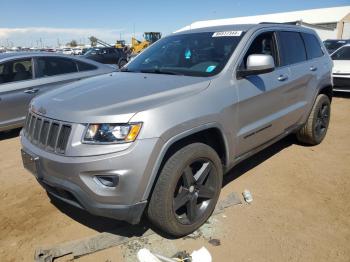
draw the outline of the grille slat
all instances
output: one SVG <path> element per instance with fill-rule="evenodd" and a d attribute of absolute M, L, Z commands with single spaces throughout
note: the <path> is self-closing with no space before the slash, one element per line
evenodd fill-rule
<path fill-rule="evenodd" d="M 33 116 L 31 118 L 28 134 L 30 139 L 32 138 L 34 127 L 36 118 Z"/>
<path fill-rule="evenodd" d="M 39 139 L 39 143 L 43 146 L 47 145 L 46 144 L 48 133 L 50 125 L 50 122 L 46 120 L 43 123 L 43 124 L 41 132 Z"/>
<path fill-rule="evenodd" d="M 52 151 L 60 154 L 64 154 L 66 149 L 71 132 L 72 126 L 68 124 L 57 121 L 53 121 L 47 118 L 42 117 L 34 115 L 33 113 L 29 113 L 26 120 L 26 123 L 24 127 L 24 136 L 34 144 L 48 151 Z"/>
<path fill-rule="evenodd" d="M 36 142 L 38 141 L 38 139 L 41 127 L 42 120 L 41 118 L 37 118 L 36 122 L 35 123 L 33 138 L 33 141 Z"/>
<path fill-rule="evenodd" d="M 48 138 L 47 147 L 48 145 L 49 150 L 55 150 L 55 147 L 58 134 L 59 128 L 59 124 L 57 122 L 53 122 L 51 126 Z"/>
<path fill-rule="evenodd" d="M 62 125 L 60 132 L 60 134 L 57 143 L 57 152 L 62 153 L 60 154 L 64 153 L 66 148 L 69 137 L 71 130 L 71 126 L 67 125 Z"/>

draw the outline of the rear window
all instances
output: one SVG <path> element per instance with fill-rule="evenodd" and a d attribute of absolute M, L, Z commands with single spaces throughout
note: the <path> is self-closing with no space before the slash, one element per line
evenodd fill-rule
<path fill-rule="evenodd" d="M 79 61 L 76 61 L 78 68 L 79 71 L 86 71 L 95 70 L 98 68 L 94 65 L 90 64 Z"/>
<path fill-rule="evenodd" d="M 312 59 L 320 57 L 324 54 L 322 50 L 319 42 L 315 36 L 311 34 L 306 33 L 302 33 L 302 35 L 305 45 L 307 53 L 308 59 Z"/>
<path fill-rule="evenodd" d="M 290 32 L 284 31 L 278 33 L 279 39 L 279 44 L 280 54 L 281 58 L 280 58 L 282 66 L 289 65 L 297 63 L 304 61 L 306 61 L 307 57 L 303 40 L 299 32 Z"/>

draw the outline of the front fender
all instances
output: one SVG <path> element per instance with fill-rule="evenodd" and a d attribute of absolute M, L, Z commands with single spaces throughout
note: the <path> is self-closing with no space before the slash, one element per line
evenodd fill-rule
<path fill-rule="evenodd" d="M 221 134 L 224 142 L 226 161 L 225 165 L 229 164 L 228 163 L 229 150 L 228 143 L 227 139 L 220 124 L 215 122 L 209 123 L 194 127 L 183 131 L 173 136 L 168 138 L 168 139 L 163 137 L 169 137 L 166 135 L 163 136 L 162 139 L 164 143 L 159 153 L 149 177 L 148 183 L 145 190 L 142 200 L 147 200 L 149 197 L 153 187 L 157 180 L 161 166 L 161 165 L 166 154 L 169 149 L 174 143 L 199 132 L 207 130 L 212 128 L 216 128 Z M 170 130 L 166 133 L 170 134 L 173 132 Z"/>

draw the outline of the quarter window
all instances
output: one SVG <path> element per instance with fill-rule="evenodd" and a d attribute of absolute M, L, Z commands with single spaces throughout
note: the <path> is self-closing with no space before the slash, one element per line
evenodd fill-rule
<path fill-rule="evenodd" d="M 302 35 L 305 45 L 307 53 L 308 59 L 312 59 L 320 57 L 324 55 L 319 42 L 315 36 L 311 34 L 306 33 L 302 33 Z"/>
<path fill-rule="evenodd" d="M 58 75 L 72 73 L 78 72 L 77 66 L 75 62 L 72 60 L 66 58 L 48 57 L 39 57 L 41 58 L 37 58 L 37 64 L 36 77 L 40 78 L 41 77 L 45 77 Z"/>
<path fill-rule="evenodd" d="M 290 65 L 304 61 L 306 61 L 307 58 L 304 44 L 302 39 L 300 33 L 296 32 L 292 32 L 282 31 L 284 32 L 279 32 L 279 41 L 280 57 L 282 66 Z"/>
<path fill-rule="evenodd" d="M 80 61 L 76 61 L 78 68 L 79 71 L 85 71 L 96 70 L 97 68 L 96 66 L 86 63 Z"/>
<path fill-rule="evenodd" d="M 15 60 L 7 62 L 4 63 L 0 65 L 0 84 L 13 82 L 20 81 L 28 80 L 32 79 L 32 62 L 31 58 L 26 58 L 28 59 Z"/>

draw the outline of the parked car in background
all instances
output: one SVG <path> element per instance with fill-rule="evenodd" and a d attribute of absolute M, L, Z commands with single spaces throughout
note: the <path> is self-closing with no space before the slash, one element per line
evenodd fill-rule
<path fill-rule="evenodd" d="M 96 47 L 88 50 L 84 55 L 85 58 L 89 59 L 105 64 L 109 64 L 116 65 L 120 68 L 124 66 L 128 61 L 127 55 L 122 49 L 111 47 Z"/>
<path fill-rule="evenodd" d="M 63 48 L 62 53 L 66 55 L 73 55 L 74 53 L 73 49 L 71 48 Z"/>
<path fill-rule="evenodd" d="M 91 49 L 92 48 L 83 48 L 82 51 L 82 55 L 84 55 L 87 51 Z"/>
<path fill-rule="evenodd" d="M 160 39 L 145 50 L 119 72 L 71 84 L 33 99 L 25 127 L 21 132 L 22 154 L 24 166 L 35 175 L 40 183 L 50 195 L 95 214 L 135 223 L 139 222 L 144 213 L 157 228 L 176 237 L 191 233 L 205 223 L 215 209 L 222 185 L 223 175 L 235 165 L 289 134 L 296 133 L 298 140 L 309 145 L 317 145 L 324 139 L 329 124 L 332 94 L 331 72 L 332 61 L 315 31 L 298 26 L 270 23 L 255 25 L 236 25 L 202 28 L 179 32 Z"/>
<path fill-rule="evenodd" d="M 328 39 L 323 42 L 329 54 L 331 54 L 339 48 L 344 45 L 350 43 L 350 40 L 343 40 L 337 39 L 331 40 L 333 39 Z"/>
<path fill-rule="evenodd" d="M 341 47 L 332 54 L 331 57 L 334 63 L 332 77 L 333 75 L 333 86 L 334 84 L 333 90 L 335 91 L 346 92 L 350 92 L 350 44 L 348 44 Z"/>
<path fill-rule="evenodd" d="M 0 131 L 8 130 L 19 127 L 23 125 L 30 101 L 35 96 L 62 86 L 68 83 L 82 79 L 115 71 L 112 67 L 101 64 L 90 60 L 70 57 L 62 55 L 47 53 L 33 53 L 29 52 L 23 53 L 0 54 Z"/>
<path fill-rule="evenodd" d="M 82 55 L 83 49 L 81 48 L 73 48 L 73 54 L 76 55 Z"/>

